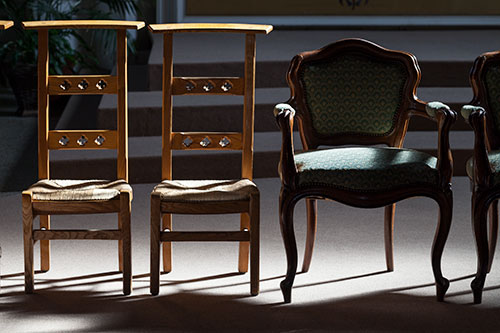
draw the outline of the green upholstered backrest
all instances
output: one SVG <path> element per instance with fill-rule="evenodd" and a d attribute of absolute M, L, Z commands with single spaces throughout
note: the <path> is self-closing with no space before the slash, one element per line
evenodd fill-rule
<path fill-rule="evenodd" d="M 353 53 L 346 53 L 326 61 L 312 62 L 305 65 L 300 74 L 301 83 L 304 87 L 306 104 L 309 112 L 314 130 L 321 135 L 332 135 L 344 133 L 366 135 L 388 135 L 395 126 L 405 84 L 407 78 L 406 69 L 402 63 L 395 61 L 388 62 Z"/>
<path fill-rule="evenodd" d="M 495 62 L 497 63 L 492 64 L 485 69 L 485 86 L 487 93 L 488 111 L 491 112 L 492 118 L 494 122 L 494 127 L 496 132 L 500 134 L 500 62 Z"/>

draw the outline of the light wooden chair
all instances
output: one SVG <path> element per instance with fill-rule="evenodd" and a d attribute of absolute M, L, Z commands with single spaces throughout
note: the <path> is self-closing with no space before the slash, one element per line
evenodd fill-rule
<path fill-rule="evenodd" d="M 127 44 L 126 29 L 139 29 L 145 26 L 143 22 L 123 21 L 76 21 L 47 21 L 23 22 L 24 29 L 38 29 L 38 155 L 39 181 L 22 193 L 24 249 L 25 259 L 25 293 L 32 293 L 34 289 L 34 272 L 33 251 L 35 242 L 40 240 L 41 270 L 48 271 L 50 267 L 50 240 L 63 239 L 90 239 L 119 240 L 119 267 L 123 274 L 123 291 L 126 295 L 131 293 L 131 242 L 130 221 L 132 189 L 128 184 L 127 87 Z M 48 42 L 49 38 L 48 29 L 117 29 L 117 75 L 48 75 L 49 58 Z M 49 106 L 48 101 L 49 95 L 68 95 L 88 94 L 117 94 L 117 130 L 48 130 Z M 49 166 L 49 151 L 63 149 L 117 149 L 117 180 L 60 180 L 50 179 Z M 98 213 L 118 213 L 118 228 L 114 230 L 51 230 L 50 225 L 50 215 L 77 214 L 95 214 Z M 40 218 L 40 229 L 33 230 L 33 221 L 37 214 Z"/>
<path fill-rule="evenodd" d="M 251 295 L 257 295 L 259 291 L 259 191 L 252 181 L 253 167 L 253 148 L 255 69 L 255 42 L 257 33 L 268 34 L 273 27 L 268 25 L 222 24 L 158 24 L 148 26 L 153 33 L 163 33 L 164 52 L 163 57 L 162 158 L 162 182 L 156 186 L 151 195 L 151 293 L 156 296 L 159 292 L 160 245 L 163 241 L 163 268 L 166 273 L 172 270 L 171 255 L 171 241 L 239 241 L 239 272 L 243 273 L 248 271 L 248 259 L 250 247 Z M 174 33 L 186 32 L 246 33 L 244 77 L 173 77 L 172 42 Z M 205 94 L 236 95 L 244 95 L 243 133 L 230 133 L 172 132 L 172 95 L 203 95 Z M 218 181 L 172 181 L 172 150 L 242 150 L 242 179 Z M 241 213 L 240 230 L 224 232 L 216 231 L 188 232 L 172 231 L 172 214 L 226 214 L 229 213 Z"/>

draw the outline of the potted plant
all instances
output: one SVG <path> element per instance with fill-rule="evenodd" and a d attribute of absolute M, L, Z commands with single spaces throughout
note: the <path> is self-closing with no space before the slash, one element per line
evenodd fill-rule
<path fill-rule="evenodd" d="M 124 19 L 126 15 L 136 16 L 138 8 L 135 0 L 68 0 L 0 0 L 0 13 L 5 13 L 7 18 L 14 21 L 14 26 L 11 30 L 10 38 L 0 46 L 0 66 L 3 79 L 8 81 L 15 95 L 18 107 L 17 114 L 21 115 L 25 110 L 36 109 L 37 101 L 37 86 L 36 75 L 37 53 L 37 32 L 24 30 L 21 25 L 22 21 L 55 20 L 88 19 L 105 19 L 120 18 Z M 101 30 L 92 31 L 85 35 L 80 30 L 68 29 L 52 29 L 50 33 L 49 43 L 50 57 L 49 74 L 67 74 L 76 73 L 85 68 L 99 68 L 97 58 L 89 45 L 97 40 L 104 45 L 102 49 L 106 52 L 114 51 L 114 45 L 111 41 L 113 36 L 108 32 Z M 51 103 L 62 104 L 60 100 L 54 102 L 51 98 Z"/>

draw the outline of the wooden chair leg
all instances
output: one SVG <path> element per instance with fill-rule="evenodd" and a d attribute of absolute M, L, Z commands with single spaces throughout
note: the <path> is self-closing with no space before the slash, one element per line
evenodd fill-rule
<path fill-rule="evenodd" d="M 280 284 L 285 303 L 291 303 L 291 292 L 297 268 L 297 248 L 293 225 L 293 213 L 295 206 L 295 202 L 286 198 L 286 195 L 283 190 L 280 196 L 280 207 L 279 211 L 280 217 L 280 227 L 286 253 L 287 261 L 287 270 L 286 277 Z"/>
<path fill-rule="evenodd" d="M 120 203 L 119 224 L 121 225 L 122 237 L 121 244 L 122 242 L 122 258 L 123 280 L 123 291 L 124 295 L 130 295 L 132 288 L 132 271 L 131 248 L 131 206 L 130 193 L 125 191 L 120 193 Z"/>
<path fill-rule="evenodd" d="M 433 271 L 436 283 L 437 297 L 437 301 L 443 301 L 446 292 L 449 286 L 449 281 L 443 277 L 441 269 L 441 258 L 451 225 L 453 204 L 453 199 L 451 190 L 448 190 L 440 196 L 438 201 L 439 207 L 439 218 L 435 236 L 431 252 L 432 264 Z"/>
<path fill-rule="evenodd" d="M 172 268 L 172 242 L 162 242 L 161 244 L 162 246 L 163 266 L 163 270 L 166 274 L 167 273 L 171 272 Z M 162 231 L 167 230 L 172 230 L 172 215 L 170 214 L 164 214 L 162 218 Z M 158 211 L 160 211 L 160 208 L 158 208 Z"/>
<path fill-rule="evenodd" d="M 259 195 L 256 195 L 251 198 L 250 203 L 250 250 L 251 248 L 250 277 L 251 295 L 255 296 L 259 294 L 260 258 L 260 211 L 259 202 L 260 200 Z"/>
<path fill-rule="evenodd" d="M 30 193 L 22 193 L 22 205 L 23 227 L 24 253 L 25 279 L 25 292 L 29 294 L 34 292 L 34 273 L 33 250 L 34 246 L 33 233 L 33 220 L 32 201 L 32 197 Z"/>
<path fill-rule="evenodd" d="M 241 273 L 245 273 L 248 271 L 249 255 L 250 244 L 246 241 L 240 241 L 239 244 L 239 250 L 238 271 Z M 252 212 L 248 213 L 250 214 L 242 213 L 240 219 L 240 230 L 251 230 L 251 223 L 250 221 Z"/>
<path fill-rule="evenodd" d="M 473 192 L 472 203 L 472 220 L 473 228 L 476 244 L 477 255 L 478 259 L 476 276 L 471 283 L 471 288 L 473 292 L 474 303 L 479 305 L 482 301 L 482 293 L 488 269 L 489 255 L 487 232 L 487 216 L 488 206 L 484 197 Z"/>
<path fill-rule="evenodd" d="M 159 291 L 160 265 L 160 223 L 161 217 L 160 204 L 160 200 L 159 196 L 151 195 L 151 222 L 150 249 L 150 291 L 152 295 L 158 295 Z"/>
<path fill-rule="evenodd" d="M 386 266 L 388 271 L 393 271 L 394 269 L 393 245 L 394 241 L 394 218 L 396 205 L 394 204 L 385 207 L 384 222 L 384 240 L 385 244 Z"/>
<path fill-rule="evenodd" d="M 489 255 L 488 268 L 487 272 L 489 273 L 491 269 L 494 256 L 497 242 L 498 232 L 498 200 L 494 200 L 490 206 L 489 215 L 489 224 L 490 228 L 489 233 Z"/>
<path fill-rule="evenodd" d="M 304 256 L 302 268 L 302 272 L 307 272 L 310 267 L 314 246 L 317 227 L 317 200 L 313 199 L 306 199 L 307 222 L 307 226 L 306 243 Z"/>
<path fill-rule="evenodd" d="M 49 271 L 50 267 L 50 240 L 40 240 L 40 254 L 41 272 L 45 272 Z M 42 215 L 39 217 L 40 221 L 40 228 L 42 229 L 49 230 L 50 228 L 50 216 L 48 215 Z"/>
<path fill-rule="evenodd" d="M 118 256 L 119 268 L 119 272 L 122 272 L 123 274 L 123 240 L 119 239 L 121 240 L 118 240 Z M 119 215 L 118 222 L 118 228 L 119 230 L 123 230 L 122 220 L 120 217 L 121 212 Z"/>

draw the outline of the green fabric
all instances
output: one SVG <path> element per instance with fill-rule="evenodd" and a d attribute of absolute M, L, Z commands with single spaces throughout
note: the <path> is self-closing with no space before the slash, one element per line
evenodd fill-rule
<path fill-rule="evenodd" d="M 496 65 L 488 68 L 485 75 L 485 80 L 489 110 L 493 114 L 494 126 L 497 132 L 500 132 L 500 66 Z"/>
<path fill-rule="evenodd" d="M 320 62 L 307 65 L 301 73 L 302 84 L 305 88 L 306 101 L 312 120 L 312 124 L 317 133 L 324 135 L 329 135 L 343 133 L 351 133 L 371 135 L 383 135 L 389 133 L 395 125 L 395 117 L 400 105 L 406 77 L 405 67 L 401 63 L 376 61 L 359 55 L 346 54 L 327 62 Z"/>
<path fill-rule="evenodd" d="M 463 107 L 462 105 L 461 114 L 462 116 L 468 123 L 470 115 L 474 112 L 479 111 L 484 111 L 484 108 L 476 106 L 468 105 L 464 105 Z"/>
<path fill-rule="evenodd" d="M 337 148 L 304 152 L 295 155 L 295 161 L 298 171 L 298 186 L 304 186 L 319 185 L 364 191 L 388 190 L 394 188 L 410 185 L 427 184 L 436 185 L 438 180 L 437 159 L 428 154 L 408 149 L 369 147 L 356 147 L 352 148 Z"/>
<path fill-rule="evenodd" d="M 493 173 L 493 180 L 494 184 L 499 184 L 500 182 L 500 151 L 492 151 L 488 153 L 488 157 L 491 169 Z M 466 171 L 468 176 L 472 179 L 474 174 L 474 170 L 473 157 L 472 157 L 467 161 L 466 166 Z"/>

